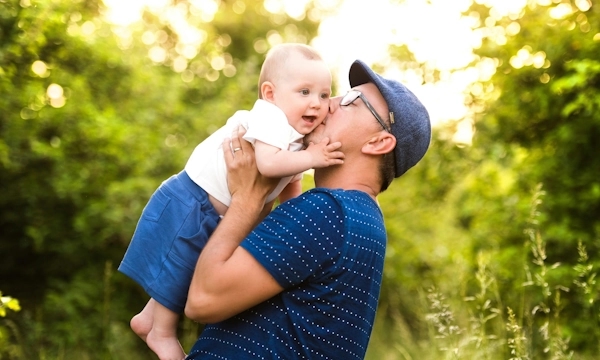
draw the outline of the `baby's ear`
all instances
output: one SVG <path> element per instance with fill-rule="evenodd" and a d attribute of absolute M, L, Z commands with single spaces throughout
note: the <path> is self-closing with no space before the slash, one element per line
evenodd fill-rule
<path fill-rule="evenodd" d="M 396 138 L 391 134 L 382 130 L 378 135 L 373 137 L 367 142 L 363 145 L 362 150 L 363 153 L 375 155 L 382 155 L 393 151 L 396 145 Z"/>
<path fill-rule="evenodd" d="M 274 91 L 275 87 L 274 84 L 269 81 L 266 81 L 261 84 L 260 92 L 261 90 L 262 99 L 265 100 L 270 101 L 274 101 Z"/>

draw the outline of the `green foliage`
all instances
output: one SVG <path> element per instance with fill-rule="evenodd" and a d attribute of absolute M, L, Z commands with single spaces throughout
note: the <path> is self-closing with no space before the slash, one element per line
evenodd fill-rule
<path fill-rule="evenodd" d="M 307 19 L 300 21 L 266 12 L 260 3 L 249 2 L 240 13 L 241 2 L 221 1 L 214 22 L 198 22 L 199 14 L 190 12 L 188 19 L 206 33 L 206 39 L 197 50 L 197 57 L 188 60 L 186 69 L 174 71 L 181 44 L 176 31 L 156 14 L 146 12 L 143 22 L 124 30 L 101 21 L 104 3 L 97 1 L 38 1 L 0 0 L 0 108 L 0 181 L 4 194 L 0 199 L 0 225 L 5 229 L 0 236 L 0 282 L 5 289 L 20 299 L 24 309 L 15 323 L 23 358 L 65 359 L 84 358 L 146 358 L 151 356 L 145 345 L 128 328 L 129 319 L 143 307 L 148 297 L 136 284 L 116 271 L 143 207 L 154 189 L 167 177 L 181 170 L 194 147 L 219 126 L 236 110 L 249 107 L 256 97 L 256 81 L 264 52 L 256 52 L 254 44 L 262 41 L 268 47 L 267 37 L 280 34 L 283 41 L 307 40 L 314 35 L 317 25 Z M 142 42 L 145 32 L 162 35 L 160 44 L 167 55 L 165 62 L 154 62 L 146 55 L 154 45 Z M 198 325 L 183 321 L 181 330 L 188 349 L 197 335 Z M 213 70 L 210 60 L 223 56 L 235 69 L 235 73 Z M 183 1 L 171 6 L 192 6 Z"/>
<path fill-rule="evenodd" d="M 0 283 L 3 289 L 20 300 L 23 311 L 0 318 L 0 358 L 87 359 L 149 358 L 153 355 L 128 327 L 128 320 L 147 302 L 147 295 L 132 281 L 116 271 L 146 200 L 163 179 L 181 170 L 193 148 L 238 109 L 250 107 L 255 98 L 259 66 L 270 41 L 307 41 L 315 35 L 318 24 L 309 19 L 298 20 L 266 12 L 261 2 L 221 0 L 213 21 L 202 21 L 191 2 L 179 1 L 171 4 L 187 11 L 186 19 L 206 36 L 193 58 L 184 57 L 177 27 L 158 13 L 146 11 L 143 21 L 125 29 L 101 21 L 102 1 L 40 1 L 0 0 L 0 133 L 0 182 L 4 191 L 0 199 Z M 488 36 L 476 55 L 497 59 L 498 69 L 484 95 L 470 94 L 474 106 L 486 105 L 478 115 L 472 147 L 460 147 L 448 140 L 446 128 L 435 129 L 433 144 L 424 160 L 391 186 L 379 199 L 386 221 L 389 241 L 378 318 L 367 356 L 373 359 L 592 359 L 599 353 L 600 327 L 597 274 L 600 263 L 600 167 L 596 141 L 600 136 L 599 54 L 600 8 L 594 4 L 588 11 L 577 10 L 561 20 L 551 19 L 548 10 L 559 3 L 542 6 L 531 0 L 523 13 L 501 18 L 477 1 L 471 10 L 478 14 L 483 34 L 518 24 L 519 32 L 500 45 Z M 416 61 L 406 46 L 392 47 L 393 66 L 414 68 Z M 181 321 L 181 341 L 188 350 L 201 329 L 192 321 Z M 152 61 L 147 54 L 158 45 L 166 55 L 163 61 Z M 212 66 L 213 59 L 222 59 L 229 67 L 218 70 Z"/>
<path fill-rule="evenodd" d="M 11 310 L 16 312 L 21 310 L 18 300 L 9 296 L 2 296 L 2 292 L 0 292 L 0 317 L 5 317 L 7 313 L 7 309 Z"/>
<path fill-rule="evenodd" d="M 469 11 L 478 21 L 478 29 L 484 36 L 483 46 L 475 52 L 481 59 L 493 58 L 498 67 L 493 78 L 478 89 L 490 89 L 482 96 L 476 91 L 470 94 L 477 117 L 473 147 L 460 148 L 440 136 L 440 128 L 425 159 L 380 197 L 390 238 L 380 309 L 369 358 L 470 359 L 540 359 L 595 358 L 599 352 L 600 326 L 596 273 L 600 263 L 600 200 L 597 193 L 600 186 L 600 164 L 596 154 L 600 128 L 597 54 L 600 50 L 600 8 L 594 4 L 589 10 L 579 10 L 574 2 L 556 2 L 543 6 L 532 0 L 522 12 L 502 17 L 477 1 Z M 558 20 L 550 18 L 550 9 L 571 3 L 572 14 Z M 460 333 L 443 333 L 438 322 L 451 317 Z M 410 64 L 415 59 L 399 50 L 396 61 Z M 435 288 L 436 307 L 426 293 Z M 506 43 L 494 39 L 499 33 L 506 37 Z M 387 345 L 394 350 L 381 351 Z"/>
<path fill-rule="evenodd" d="M 591 255 L 591 265 L 599 267 L 600 211 L 600 161 L 595 155 L 597 148 L 596 139 L 600 137 L 599 65 L 597 59 L 600 43 L 597 35 L 600 31 L 600 9 L 594 5 L 589 9 L 580 10 L 572 3 L 572 12 L 559 19 L 551 18 L 551 9 L 563 5 L 555 4 L 543 6 L 532 3 L 517 17 L 496 19 L 497 25 L 504 26 L 514 23 L 519 25 L 520 31 L 508 39 L 506 45 L 499 46 L 489 37 L 478 52 L 480 56 L 497 58 L 500 65 L 491 81 L 497 89 L 480 120 L 482 130 L 479 142 L 486 143 L 492 141 L 503 146 L 519 175 L 513 191 L 522 193 L 531 187 L 531 183 L 543 183 L 547 195 L 543 216 L 536 220 L 536 227 L 544 228 L 544 248 L 540 247 L 540 234 L 527 231 L 536 256 L 537 275 L 541 278 L 532 280 L 538 284 L 554 283 L 554 286 L 567 286 L 573 281 L 567 271 L 551 267 L 560 264 L 571 267 L 576 266 L 578 260 L 577 243 L 582 244 Z M 598 342 L 598 321 L 582 317 L 576 308 L 570 307 L 564 315 L 571 320 L 565 326 L 568 332 L 573 334 L 571 344 L 576 349 L 582 349 Z M 577 303 L 574 292 L 560 294 L 562 303 L 567 304 Z M 541 289 L 544 295 L 557 295 L 556 289 Z M 539 264 L 551 263 L 549 269 Z"/>
<path fill-rule="evenodd" d="M 21 308 L 18 300 L 9 296 L 2 296 L 2 292 L 0 290 L 0 319 L 0 330 L 0 358 L 8 357 L 9 358 L 20 356 L 20 347 L 14 343 L 14 339 L 17 332 L 15 323 L 9 319 L 4 319 L 8 314 L 7 310 L 17 312 L 21 310 Z"/>
<path fill-rule="evenodd" d="M 598 89 L 600 76 L 597 56 L 600 46 L 597 36 L 600 26 L 600 9 L 594 5 L 587 11 L 580 11 L 574 6 L 573 13 L 562 19 L 557 20 L 550 17 L 550 6 L 531 5 L 521 17 L 515 20 L 504 18 L 498 21 L 502 26 L 514 22 L 519 24 L 521 31 L 509 39 L 505 46 L 497 46 L 491 39 L 484 43 L 479 55 L 499 59 L 500 65 L 497 73 L 491 80 L 498 90 L 497 98 L 489 104 L 482 122 L 483 127 L 491 130 L 484 135 L 483 141 L 494 138 L 499 142 L 521 146 L 527 150 L 527 158 L 521 173 L 523 178 L 543 183 L 548 193 L 553 195 L 548 201 L 548 223 L 551 227 L 549 236 L 563 238 L 556 246 L 574 247 L 579 239 L 590 246 L 598 237 L 600 205 L 599 160 L 594 154 L 597 147 L 595 141 L 600 135 L 600 120 L 598 114 L 600 100 Z M 519 53 L 525 60 L 525 66 L 515 68 L 512 63 Z M 536 57 L 542 59 L 539 63 L 527 61 Z M 564 256 L 564 247 L 558 252 Z M 573 252 L 571 258 L 576 259 Z"/>

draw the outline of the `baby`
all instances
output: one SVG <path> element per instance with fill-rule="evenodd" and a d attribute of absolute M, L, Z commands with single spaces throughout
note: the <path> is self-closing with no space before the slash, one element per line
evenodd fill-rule
<path fill-rule="evenodd" d="M 144 209 L 119 270 L 139 283 L 151 297 L 143 310 L 132 318 L 131 327 L 161 359 L 183 359 L 185 354 L 177 338 L 177 326 L 180 314 L 184 309 L 190 283 L 198 256 L 230 203 L 230 194 L 227 185 L 223 151 L 237 151 L 240 149 L 222 149 L 223 140 L 241 125 L 247 130 L 243 138 L 254 145 L 257 166 L 260 172 L 269 177 L 280 178 L 279 184 L 267 200 L 263 214 L 268 214 L 277 198 L 282 202 L 301 193 L 301 174 L 308 169 L 342 164 L 344 155 L 338 150 L 341 144 L 324 141 L 303 148 L 303 137 L 322 123 L 328 114 L 331 89 L 331 74 L 321 56 L 311 47 L 300 44 L 282 44 L 271 49 L 262 66 L 259 81 L 259 98 L 252 109 L 237 111 L 225 125 L 197 146 L 190 157 L 184 170 L 164 181 L 152 196 Z"/>

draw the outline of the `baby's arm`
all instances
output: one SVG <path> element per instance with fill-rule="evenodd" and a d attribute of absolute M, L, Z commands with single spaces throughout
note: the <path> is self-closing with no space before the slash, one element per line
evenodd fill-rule
<path fill-rule="evenodd" d="M 329 143 L 329 138 L 325 138 L 319 143 L 315 144 L 311 143 L 307 149 L 295 152 L 281 149 L 267 144 L 260 141 L 255 141 L 255 150 L 257 166 L 261 174 L 269 177 L 280 178 L 297 174 L 313 168 L 320 168 L 343 163 L 344 154 L 338 150 L 341 146 L 341 142 Z"/>

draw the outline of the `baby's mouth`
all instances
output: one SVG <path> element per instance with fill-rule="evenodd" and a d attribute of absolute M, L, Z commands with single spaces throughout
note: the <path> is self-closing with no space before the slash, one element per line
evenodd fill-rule
<path fill-rule="evenodd" d="M 316 120 L 316 116 L 302 116 L 303 120 L 307 121 L 312 123 L 313 122 Z"/>

